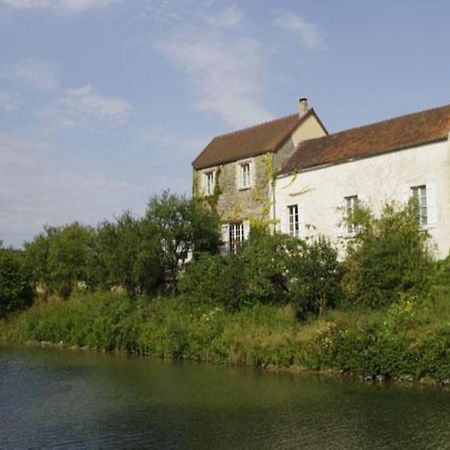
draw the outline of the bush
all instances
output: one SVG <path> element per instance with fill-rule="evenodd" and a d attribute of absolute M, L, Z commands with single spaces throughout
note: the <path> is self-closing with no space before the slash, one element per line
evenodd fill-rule
<path fill-rule="evenodd" d="M 205 255 L 188 265 L 181 281 L 181 291 L 190 295 L 199 303 L 220 305 L 230 310 L 238 310 L 245 306 L 261 303 L 283 304 L 289 302 L 295 305 L 298 319 L 304 319 L 308 314 L 319 315 L 326 309 L 335 305 L 340 296 L 340 271 L 337 259 L 337 252 L 324 237 L 309 244 L 282 234 L 271 235 L 258 233 L 250 236 L 237 255 L 232 254 L 225 257 Z"/>
<path fill-rule="evenodd" d="M 344 290 L 350 303 L 373 308 L 377 308 L 389 305 L 406 293 L 422 293 L 428 289 L 433 268 L 431 252 L 429 246 L 429 234 L 420 227 L 417 217 L 417 208 L 413 201 L 402 209 L 398 209 L 392 204 L 386 205 L 381 216 L 377 219 L 367 210 L 362 210 L 358 213 L 360 230 L 353 241 L 348 246 L 346 259 L 344 264 L 345 272 L 343 283 Z"/>
<path fill-rule="evenodd" d="M 31 281 L 31 274 L 27 267 L 23 252 L 18 250 L 0 248 L 0 316 L 3 316 L 16 310 L 24 308 L 31 305 L 33 300 Z"/>
<path fill-rule="evenodd" d="M 244 262 L 240 255 L 230 255 L 226 257 L 222 257 L 218 255 L 212 255 L 204 254 L 187 265 L 186 270 L 180 281 L 180 291 L 185 294 L 189 294 L 192 302 L 199 304 L 222 306 L 229 310 L 238 310 L 244 306 L 246 302 L 246 287 L 243 276 Z"/>
<path fill-rule="evenodd" d="M 301 257 L 293 260 L 290 269 L 290 273 L 293 278 L 291 282 L 290 293 L 290 298 L 296 308 L 296 314 L 298 319 L 304 319 L 310 314 L 317 316 L 321 316 L 326 309 L 335 307 L 342 297 L 342 292 L 340 283 L 341 277 L 341 269 L 337 259 L 337 251 L 326 238 L 321 237 L 307 245 Z"/>

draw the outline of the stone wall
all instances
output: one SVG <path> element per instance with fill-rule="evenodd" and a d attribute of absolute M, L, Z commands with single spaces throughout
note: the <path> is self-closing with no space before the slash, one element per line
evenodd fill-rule
<path fill-rule="evenodd" d="M 221 165 L 215 168 L 216 178 L 217 206 L 222 218 L 222 221 L 226 223 L 247 220 L 251 218 L 258 219 L 262 219 L 264 214 L 264 210 L 267 206 L 269 201 L 269 183 L 267 174 L 268 168 L 268 162 L 273 157 L 269 154 L 258 156 Z M 251 171 L 251 187 L 246 189 L 239 188 L 239 177 L 240 165 L 245 162 L 250 163 Z M 202 181 L 203 172 L 212 169 L 210 168 L 203 171 L 199 170 L 194 180 L 197 185 L 195 191 L 202 195 Z"/>

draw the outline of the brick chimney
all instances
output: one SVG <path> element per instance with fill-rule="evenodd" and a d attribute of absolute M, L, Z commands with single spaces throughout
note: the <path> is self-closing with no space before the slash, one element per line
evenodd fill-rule
<path fill-rule="evenodd" d="M 304 97 L 299 99 L 299 117 L 301 117 L 305 115 L 308 111 L 308 102 L 307 98 Z"/>

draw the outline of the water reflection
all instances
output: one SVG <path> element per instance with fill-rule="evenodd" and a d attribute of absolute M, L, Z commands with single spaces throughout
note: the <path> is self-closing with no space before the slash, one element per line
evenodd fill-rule
<path fill-rule="evenodd" d="M 366 385 L 362 383 L 328 379 L 315 376 L 293 376 L 286 374 L 261 374 L 256 371 L 187 364 L 174 364 L 97 354 L 35 349 L 1 349 L 0 354 L 0 448 L 240 448 L 446 448 L 450 439 L 450 393 L 438 389 Z"/>

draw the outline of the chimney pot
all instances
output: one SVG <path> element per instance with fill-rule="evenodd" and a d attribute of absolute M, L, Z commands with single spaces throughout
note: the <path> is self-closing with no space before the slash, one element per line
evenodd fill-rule
<path fill-rule="evenodd" d="M 299 117 L 301 117 L 307 113 L 308 111 L 308 103 L 307 98 L 304 97 L 299 99 Z"/>

